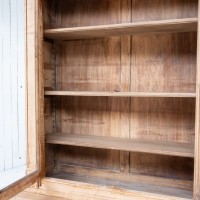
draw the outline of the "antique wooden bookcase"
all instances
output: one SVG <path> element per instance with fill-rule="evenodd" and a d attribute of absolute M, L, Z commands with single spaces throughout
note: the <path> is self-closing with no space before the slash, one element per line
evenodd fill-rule
<path fill-rule="evenodd" d="M 71 199 L 191 199 L 200 199 L 200 125 L 199 121 L 200 107 L 200 60 L 199 19 L 198 15 L 200 7 L 197 0 L 79 0 L 45 0 L 36 2 L 35 13 L 35 36 L 37 44 L 35 48 L 37 57 L 36 70 L 36 96 L 38 103 L 36 107 L 38 138 L 38 165 L 39 175 L 37 187 L 29 190 L 44 194 Z"/>

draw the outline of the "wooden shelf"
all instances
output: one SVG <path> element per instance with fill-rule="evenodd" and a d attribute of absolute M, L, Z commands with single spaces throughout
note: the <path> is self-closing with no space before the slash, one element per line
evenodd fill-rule
<path fill-rule="evenodd" d="M 193 144 L 175 143 L 151 141 L 149 141 L 129 139 L 110 137 L 94 136 L 83 135 L 73 134 L 55 133 L 57 134 L 47 134 L 46 137 L 46 143 L 55 144 L 68 145 L 86 147 L 97 148 L 110 149 L 126 151 L 140 152 L 147 153 L 166 155 L 174 156 L 187 157 L 194 157 L 194 148 Z"/>
<path fill-rule="evenodd" d="M 69 193 L 76 193 L 81 191 L 77 190 L 76 189 L 78 184 L 79 187 L 89 189 L 89 191 L 82 192 L 85 194 L 89 194 L 88 198 L 83 199 L 92 199 L 90 198 L 93 194 L 93 198 L 100 191 L 104 194 L 103 199 L 109 199 L 110 195 L 118 191 L 117 193 L 120 194 L 117 199 L 138 199 L 138 195 L 139 197 L 145 196 L 146 198 L 141 199 L 150 199 L 145 195 L 151 196 L 150 200 L 151 199 L 168 199 L 175 200 L 179 199 L 181 200 L 192 199 L 192 191 L 183 189 L 179 189 L 170 187 L 164 187 L 160 185 L 156 185 L 146 181 L 145 179 L 143 183 L 136 182 L 134 179 L 130 181 L 121 181 L 123 180 L 118 181 L 114 179 L 108 178 L 97 177 L 94 173 L 92 174 L 80 174 L 76 172 L 74 173 L 68 173 L 56 172 L 49 176 L 47 181 L 49 181 L 48 188 L 54 188 L 51 182 L 54 182 L 59 179 L 60 182 L 67 184 L 66 190 L 71 192 Z M 104 190 L 109 191 L 107 198 L 105 198 L 105 192 L 103 193 Z M 93 192 L 91 196 L 91 187 Z M 75 190 L 78 192 L 73 191 Z"/>
<path fill-rule="evenodd" d="M 129 23 L 115 24 L 105 25 L 91 26 L 79 27 L 65 28 L 53 29 L 49 29 L 44 31 L 44 36 L 47 38 L 58 40 L 70 40 L 83 39 L 96 38 L 107 37 L 123 35 L 129 35 L 147 33 L 171 32 L 186 32 L 197 31 L 197 18 L 187 18 L 183 19 L 177 19 L 169 20 L 153 21 L 145 22 Z"/>
<path fill-rule="evenodd" d="M 45 95 L 48 96 L 88 96 L 111 97 L 177 97 L 182 98 L 180 97 L 191 98 L 195 98 L 197 94 L 193 93 L 160 93 L 142 92 L 102 92 L 84 91 L 45 91 Z"/>

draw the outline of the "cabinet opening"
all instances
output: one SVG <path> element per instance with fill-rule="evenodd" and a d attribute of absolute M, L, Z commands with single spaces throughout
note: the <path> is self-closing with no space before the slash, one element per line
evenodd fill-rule
<path fill-rule="evenodd" d="M 45 0 L 44 25 L 44 75 L 45 101 L 46 176 L 54 178 L 119 188 L 165 194 L 173 196 L 191 198 L 193 190 L 195 119 L 197 36 L 196 28 L 197 24 L 197 0 L 171 0 L 167 1 L 157 0 L 152 1 L 140 0 L 105 0 L 100 3 L 96 0 L 89 0 L 83 1 L 79 0 L 57 1 Z M 113 35 L 105 31 L 102 25 L 111 30 L 116 31 L 111 25 L 128 23 L 132 25 L 139 22 L 144 31 L 143 22 L 150 22 L 149 32 L 142 33 L 141 28 L 138 34 L 130 34 L 130 30 L 120 29 L 125 34 Z M 48 37 L 47 31 L 53 31 L 54 37 Z M 171 22 L 179 25 L 168 29 Z M 187 30 L 183 30 L 184 24 L 188 19 Z M 95 37 L 97 29 L 102 38 Z M 137 32 L 137 27 L 132 29 Z M 180 19 L 184 21 L 172 21 Z"/>

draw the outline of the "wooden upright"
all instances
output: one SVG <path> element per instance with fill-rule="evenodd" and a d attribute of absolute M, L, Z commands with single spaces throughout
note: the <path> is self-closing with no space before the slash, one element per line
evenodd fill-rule
<path fill-rule="evenodd" d="M 195 128 L 195 149 L 194 156 L 195 154 L 194 161 L 194 198 L 195 200 L 199 200 L 200 198 L 200 3 L 199 1 L 198 8 L 198 20 L 197 39 L 197 59 L 196 78 L 196 109 Z"/>

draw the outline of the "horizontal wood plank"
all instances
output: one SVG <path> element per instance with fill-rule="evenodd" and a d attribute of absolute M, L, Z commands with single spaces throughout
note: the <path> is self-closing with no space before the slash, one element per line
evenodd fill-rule
<path fill-rule="evenodd" d="M 131 182 L 133 181 L 142 184 L 148 183 L 152 183 L 153 185 L 157 185 L 162 187 L 166 187 L 180 189 L 191 191 L 193 190 L 193 181 L 191 180 L 185 180 L 170 178 L 166 178 L 155 176 L 145 175 L 132 173 L 126 172 L 121 173 L 121 172 L 111 170 L 99 169 L 92 168 L 88 167 L 72 165 L 69 165 L 61 162 L 60 165 L 60 169 L 58 170 L 54 170 L 54 173 L 60 173 L 58 172 L 66 173 L 75 174 L 79 175 L 92 176 L 96 179 L 103 178 L 111 179 L 116 181 Z"/>
<path fill-rule="evenodd" d="M 16 196 L 11 199 L 12 200 L 37 200 L 35 199 L 40 200 L 65 200 L 69 198 L 62 197 L 64 198 L 59 197 L 55 197 L 46 195 L 39 194 L 32 192 L 23 191 L 23 192 Z"/>
<path fill-rule="evenodd" d="M 82 176 L 75 174 L 60 173 L 52 175 L 50 178 L 43 179 L 43 183 L 41 188 L 42 192 L 46 189 L 47 193 L 57 196 L 63 195 L 69 197 L 69 199 L 74 199 L 93 200 L 94 198 L 100 200 L 104 200 L 109 199 L 110 195 L 113 199 L 120 200 L 118 199 L 128 200 L 133 199 L 142 200 L 146 199 L 151 200 L 159 200 L 163 199 L 176 200 L 181 200 L 192 199 L 192 191 L 176 189 L 172 188 L 157 186 L 150 184 L 142 184 L 135 182 L 128 182 L 118 181 L 110 179 L 105 179 L 99 178 L 97 179 L 93 176 L 86 176 L 82 175 Z"/>
<path fill-rule="evenodd" d="M 187 32 L 196 31 L 197 29 L 197 18 L 187 18 L 185 19 L 176 19 L 170 20 L 152 21 L 147 22 L 127 23 L 118 24 L 102 25 L 95 26 L 75 27 L 69 28 L 49 29 L 44 31 L 44 36 L 47 38 L 58 40 L 70 40 L 83 39 L 96 38 L 107 37 L 123 35 L 129 35 L 146 33 L 150 33 L 173 32 Z"/>
<path fill-rule="evenodd" d="M 84 91 L 45 91 L 45 95 L 48 96 L 98 96 L 103 97 L 101 96 L 110 97 L 178 97 L 195 98 L 196 96 L 196 94 L 194 93 L 161 93 L 143 92 L 108 92 Z"/>
<path fill-rule="evenodd" d="M 67 145 L 78 146 L 96 148 L 111 149 L 115 150 L 130 151 L 148 153 L 166 155 L 174 156 L 187 157 L 194 157 L 194 144 L 178 143 L 167 142 L 153 141 L 149 141 L 130 139 L 111 137 L 94 136 L 74 134 L 54 133 L 56 134 L 47 134 L 46 137 L 46 143 L 55 144 Z"/>

